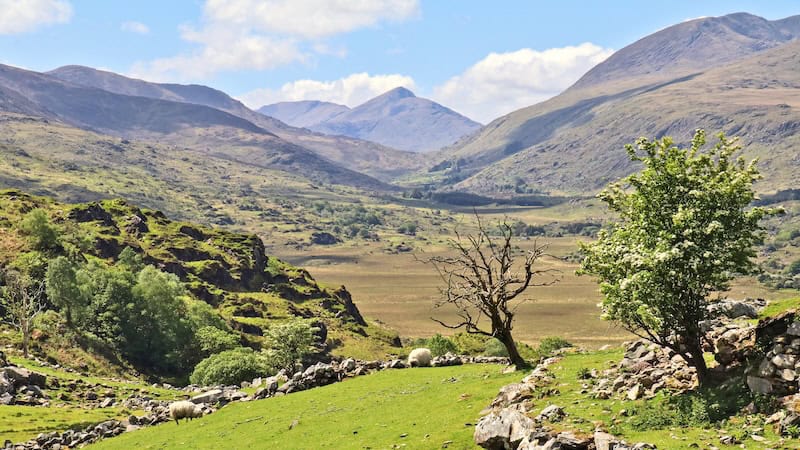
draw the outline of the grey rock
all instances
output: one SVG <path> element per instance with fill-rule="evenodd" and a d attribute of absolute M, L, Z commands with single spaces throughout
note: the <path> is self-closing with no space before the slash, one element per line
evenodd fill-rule
<path fill-rule="evenodd" d="M 533 422 L 530 418 L 519 412 L 511 409 L 505 409 L 498 412 L 493 412 L 481 419 L 477 425 L 474 434 L 474 439 L 477 445 L 490 450 L 501 450 L 516 449 L 521 441 L 530 433 L 533 427 Z"/>
<path fill-rule="evenodd" d="M 211 404 L 215 403 L 220 400 L 223 396 L 223 391 L 220 389 L 213 389 L 203 393 L 195 396 L 191 398 L 191 401 L 196 404 L 200 404 L 204 403 L 207 404 Z"/>
<path fill-rule="evenodd" d="M 536 418 L 537 421 L 546 421 L 557 422 L 564 418 L 566 415 L 565 411 L 560 406 L 556 405 L 549 405 L 542 410 Z"/>

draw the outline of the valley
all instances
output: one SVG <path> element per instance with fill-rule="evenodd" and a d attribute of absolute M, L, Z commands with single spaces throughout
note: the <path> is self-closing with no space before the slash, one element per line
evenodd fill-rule
<path fill-rule="evenodd" d="M 800 445 L 800 50 L 800 16 L 765 17 L 743 12 L 676 20 L 616 47 L 570 42 L 561 48 L 502 51 L 511 33 L 486 33 L 485 59 L 466 64 L 476 45 L 449 44 L 453 59 L 426 61 L 416 39 L 400 43 L 389 29 L 429 30 L 437 9 L 416 1 L 290 6 L 306 11 L 278 24 L 270 18 L 287 14 L 288 2 L 204 2 L 199 21 L 180 24 L 181 42 L 195 45 L 172 59 L 131 60 L 129 71 L 49 55 L 44 64 L 0 64 L 0 441 L 7 450 L 95 448 L 443 448 L 504 450 L 787 449 Z M 508 12 L 501 8 L 472 17 L 438 19 L 452 36 L 467 40 L 471 25 Z M 164 31 L 124 23 L 120 30 L 157 42 Z M 314 79 L 332 63 L 353 73 L 330 80 Z M 427 77 L 463 64 L 464 71 L 432 83 Z M 404 3 L 409 9 L 396 18 L 380 15 Z M 419 57 L 418 80 L 403 72 Z M 3 17 L 11 13 L 0 8 L 0 46 L 5 40 Z M 270 74 L 290 68 L 284 85 Z M 385 74 L 365 71 L 383 59 Z M 512 97 L 541 99 L 519 106 Z M 486 110 L 504 113 L 487 121 Z"/>

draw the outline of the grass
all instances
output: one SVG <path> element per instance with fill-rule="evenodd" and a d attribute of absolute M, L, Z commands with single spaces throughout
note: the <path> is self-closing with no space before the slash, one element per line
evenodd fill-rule
<path fill-rule="evenodd" d="M 391 448 L 402 445 L 406 448 L 440 448 L 444 442 L 451 441 L 450 449 L 474 448 L 472 436 L 480 411 L 488 405 L 501 386 L 516 381 L 522 376 L 518 373 L 503 375 L 498 365 L 467 365 L 444 368 L 389 370 L 348 380 L 337 384 L 267 400 L 233 404 L 211 415 L 180 426 L 168 423 L 105 440 L 91 447 L 99 449 L 238 448 L 276 448 L 287 449 L 328 448 Z"/>
<path fill-rule="evenodd" d="M 82 429 L 89 425 L 115 418 L 119 419 L 128 416 L 122 414 L 120 408 L 85 409 L 77 407 L 40 407 L 12 405 L 10 406 L 0 406 L 0 440 L 9 439 L 13 442 L 21 442 L 35 437 L 40 433 L 53 431 L 62 432 L 71 428 Z"/>

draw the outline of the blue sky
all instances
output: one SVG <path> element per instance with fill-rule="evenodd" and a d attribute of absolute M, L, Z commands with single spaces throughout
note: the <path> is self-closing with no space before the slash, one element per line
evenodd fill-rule
<path fill-rule="evenodd" d="M 394 0 L 174 0 L 123 2 L 99 0 L 0 0 L 0 62 L 41 71 L 68 64 L 87 65 L 155 81 L 206 84 L 225 91 L 254 107 L 280 100 L 321 99 L 353 106 L 399 84 L 484 122 L 514 109 L 546 99 L 568 86 L 590 67 L 631 42 L 667 26 L 692 18 L 746 11 L 772 20 L 800 13 L 800 1 L 672 1 L 668 2 L 564 0 L 554 1 Z"/>

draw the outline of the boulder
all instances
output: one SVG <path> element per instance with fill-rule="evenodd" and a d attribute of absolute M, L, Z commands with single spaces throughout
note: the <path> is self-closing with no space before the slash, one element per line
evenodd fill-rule
<path fill-rule="evenodd" d="M 19 367 L 5 367 L 4 369 L 0 369 L 0 371 L 4 372 L 7 379 L 11 381 L 16 388 L 27 385 L 34 385 L 42 388 L 46 387 L 46 376 L 42 374 Z"/>
<path fill-rule="evenodd" d="M 536 418 L 536 420 L 540 422 L 544 421 L 557 422 L 564 418 L 566 415 L 565 411 L 560 406 L 554 405 L 549 405 L 542 410 Z"/>
<path fill-rule="evenodd" d="M 221 399 L 224 393 L 221 389 L 213 389 L 195 396 L 191 398 L 191 401 L 196 404 L 211 404 L 215 403 Z"/>
<path fill-rule="evenodd" d="M 772 393 L 774 389 L 772 383 L 769 379 L 748 375 L 746 381 L 748 386 L 751 391 L 760 394 L 768 394 Z"/>
<path fill-rule="evenodd" d="M 476 444 L 484 448 L 492 450 L 505 450 L 516 449 L 522 440 L 526 438 L 533 428 L 533 421 L 525 415 L 513 409 L 505 409 L 498 412 L 493 412 L 481 419 L 477 425 L 474 434 L 474 440 Z"/>

